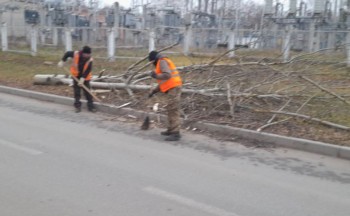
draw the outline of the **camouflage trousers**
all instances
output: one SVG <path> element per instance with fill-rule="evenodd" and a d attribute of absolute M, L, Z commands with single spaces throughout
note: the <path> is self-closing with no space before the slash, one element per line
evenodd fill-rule
<path fill-rule="evenodd" d="M 165 94 L 166 96 L 166 100 L 167 106 L 166 106 L 168 118 L 168 123 L 167 127 L 168 131 L 172 133 L 176 133 L 180 131 L 181 124 L 180 117 L 180 107 L 181 91 L 181 87 L 175 87 L 175 88 L 168 90 L 169 91 Z"/>

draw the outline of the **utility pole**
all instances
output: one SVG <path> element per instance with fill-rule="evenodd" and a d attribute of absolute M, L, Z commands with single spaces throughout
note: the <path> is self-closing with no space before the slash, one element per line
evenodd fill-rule
<path fill-rule="evenodd" d="M 337 22 L 339 13 L 337 12 L 339 12 L 338 7 L 338 0 L 334 0 L 334 8 L 333 12 L 334 10 L 333 15 L 333 20 L 332 18 L 333 22 Z"/>
<path fill-rule="evenodd" d="M 115 38 L 118 38 L 119 36 L 119 17 L 120 11 L 119 4 L 120 3 L 116 2 L 114 4 L 114 26 L 113 26 L 115 30 Z"/>
<path fill-rule="evenodd" d="M 3 12 L 5 12 L 5 10 L 1 8 L 0 9 L 0 25 L 3 21 L 2 20 L 3 15 Z"/>
<path fill-rule="evenodd" d="M 7 23 L 3 22 L 5 23 L 0 23 L 1 33 L 0 31 L 1 37 L 1 47 L 2 51 L 7 51 L 8 49 L 8 40 L 7 27 Z"/>
<path fill-rule="evenodd" d="M 240 4 L 241 6 L 240 0 L 236 1 L 235 19 L 235 23 L 234 30 L 230 32 L 230 46 L 227 48 L 231 49 L 234 49 L 239 37 L 239 33 L 240 15 Z M 235 56 L 235 52 L 233 50 L 231 53 L 230 51 L 229 57 L 233 57 Z"/>

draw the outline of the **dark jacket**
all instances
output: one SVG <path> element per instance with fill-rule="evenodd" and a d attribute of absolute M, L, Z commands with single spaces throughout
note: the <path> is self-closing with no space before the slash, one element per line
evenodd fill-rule
<path fill-rule="evenodd" d="M 86 78 L 91 71 L 92 69 L 92 63 L 91 61 L 87 69 L 83 75 L 82 73 L 85 63 L 90 59 L 85 59 L 82 57 L 82 53 L 83 52 L 79 51 L 79 55 L 80 55 L 78 66 L 79 74 L 77 78 L 82 78 L 80 77 Z M 74 51 L 67 51 L 64 55 L 62 59 L 62 61 L 67 62 L 65 61 L 69 58 L 74 58 Z"/>

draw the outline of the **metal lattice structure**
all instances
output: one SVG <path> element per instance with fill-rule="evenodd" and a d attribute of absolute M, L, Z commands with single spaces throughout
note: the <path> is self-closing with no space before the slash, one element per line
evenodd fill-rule
<path fill-rule="evenodd" d="M 264 9 L 258 17 L 255 25 L 251 25 L 248 19 L 250 14 L 248 12 L 240 13 L 244 6 L 238 1 L 225 2 L 219 1 L 208 1 L 206 6 L 195 4 L 181 11 L 181 7 L 174 5 L 160 7 L 149 2 L 137 0 L 133 2 L 134 8 L 127 9 L 120 7 L 117 3 L 108 8 L 98 8 L 98 0 L 90 0 L 84 5 L 84 1 L 62 0 L 52 0 L 48 1 L 36 1 L 26 2 L 12 1 L 8 4 L 1 4 L 2 35 L 3 50 L 33 49 L 32 47 L 56 46 L 67 49 L 85 44 L 108 50 L 106 57 L 118 55 L 118 48 L 125 47 L 146 50 L 165 46 L 175 43 L 180 40 L 181 51 L 186 54 L 193 52 L 206 53 L 218 53 L 225 49 L 240 47 L 248 49 L 275 50 L 282 52 L 285 59 L 289 56 L 289 51 L 298 51 L 311 52 L 321 49 L 334 47 L 347 41 L 350 22 L 348 8 L 350 0 L 339 2 L 336 7 L 331 0 L 321 0 L 313 5 L 313 11 L 306 1 L 298 0 L 290 0 L 287 5 L 271 0 L 266 0 Z M 231 5 L 230 9 L 223 10 L 223 6 Z M 170 2 L 163 1 L 166 6 Z M 190 3 L 195 1 L 184 1 Z"/>

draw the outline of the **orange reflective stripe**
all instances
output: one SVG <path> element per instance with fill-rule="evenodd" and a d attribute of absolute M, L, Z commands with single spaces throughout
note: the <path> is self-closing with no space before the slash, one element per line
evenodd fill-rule
<path fill-rule="evenodd" d="M 75 51 L 74 54 L 73 60 L 71 66 L 71 75 L 77 77 L 78 75 L 78 71 L 79 55 L 79 51 Z"/>

